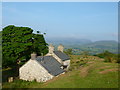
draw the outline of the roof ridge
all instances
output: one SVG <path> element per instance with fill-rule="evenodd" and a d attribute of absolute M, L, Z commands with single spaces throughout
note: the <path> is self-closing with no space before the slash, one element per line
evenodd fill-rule
<path fill-rule="evenodd" d="M 64 61 L 65 60 L 69 60 L 70 58 L 68 55 L 60 51 L 54 51 L 54 54 L 58 56 L 60 59 Z"/>

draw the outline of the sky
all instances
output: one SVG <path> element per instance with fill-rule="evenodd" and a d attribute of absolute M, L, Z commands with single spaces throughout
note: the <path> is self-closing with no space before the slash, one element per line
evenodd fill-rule
<path fill-rule="evenodd" d="M 4 28 L 5 26 L 12 25 L 18 26 L 29 27 L 33 29 L 35 31 L 33 32 L 39 31 L 42 33 L 46 33 L 45 38 L 71 38 L 84 39 L 88 39 L 93 41 L 104 40 L 114 40 L 118 41 L 118 3 L 116 2 L 3 2 L 2 5 L 2 27 Z"/>

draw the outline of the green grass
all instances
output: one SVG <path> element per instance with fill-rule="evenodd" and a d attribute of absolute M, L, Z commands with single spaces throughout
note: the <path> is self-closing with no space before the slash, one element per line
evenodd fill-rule
<path fill-rule="evenodd" d="M 15 80 L 15 81 L 11 83 L 7 83 L 7 82 L 3 84 L 3 88 L 28 88 L 33 85 L 41 85 L 43 83 L 38 83 L 34 81 L 31 82 L 27 81 L 19 80 Z"/>
<path fill-rule="evenodd" d="M 88 70 L 88 75 L 85 77 L 81 77 L 80 72 L 80 70 L 79 69 L 75 71 L 69 72 L 66 74 L 67 75 L 61 78 L 60 79 L 48 84 L 45 86 L 43 87 L 46 88 L 54 88 L 52 87 L 57 88 L 61 88 L 59 87 L 64 88 L 118 88 L 118 72 L 110 72 L 106 74 L 101 74 L 97 73 L 100 71 L 95 69 L 97 68 L 94 67 L 96 67 L 98 63 L 97 63 L 92 67 L 90 68 L 93 68 Z"/>
<path fill-rule="evenodd" d="M 94 63 L 88 63 L 84 64 L 81 68 L 79 64 L 79 63 L 75 61 L 78 57 L 79 56 L 72 56 L 72 58 L 73 58 L 71 62 L 72 62 L 72 67 L 76 67 L 78 68 L 73 68 L 72 71 L 70 71 L 64 74 L 54 78 L 51 80 L 47 82 L 43 83 L 38 83 L 34 81 L 31 82 L 19 80 L 15 80 L 14 82 L 10 83 L 5 83 L 3 84 L 3 88 L 118 88 L 118 71 L 110 71 L 106 73 L 101 73 L 103 74 L 99 73 L 99 72 L 111 69 L 116 69 L 118 68 L 118 64 L 116 63 L 106 63 L 102 61 L 98 60 L 90 60 L 89 62 L 93 61 L 92 62 Z"/>

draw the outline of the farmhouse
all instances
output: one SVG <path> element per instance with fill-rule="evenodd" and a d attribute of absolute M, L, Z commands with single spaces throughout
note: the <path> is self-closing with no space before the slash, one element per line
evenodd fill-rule
<path fill-rule="evenodd" d="M 59 45 L 58 48 L 57 52 L 56 50 L 55 52 L 54 47 L 51 43 L 49 46 L 49 53 L 45 56 L 53 56 L 58 62 L 62 64 L 64 69 L 68 69 L 70 65 L 70 58 L 68 56 L 68 54 L 67 56 L 64 52 L 63 54 L 64 46 L 63 45 Z"/>
<path fill-rule="evenodd" d="M 46 82 L 48 80 L 52 79 L 54 77 L 64 73 L 66 69 L 67 70 L 69 68 L 70 64 L 70 60 L 69 56 L 68 56 L 64 53 L 63 52 L 64 47 L 61 45 L 58 46 L 58 51 L 54 51 L 54 47 L 53 45 L 49 45 L 49 53 L 44 56 L 37 56 L 35 53 L 31 54 L 31 59 L 25 63 L 21 68 L 20 66 L 19 73 L 19 78 L 23 80 L 30 81 L 36 80 L 38 82 Z"/>

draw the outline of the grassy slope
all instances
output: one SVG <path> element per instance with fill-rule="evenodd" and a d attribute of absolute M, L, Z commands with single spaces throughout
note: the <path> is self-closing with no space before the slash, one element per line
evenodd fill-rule
<path fill-rule="evenodd" d="M 75 56 L 70 56 L 72 57 L 71 66 L 71 70 L 65 74 L 59 76 L 54 78 L 51 80 L 45 83 L 38 83 L 34 81 L 33 82 L 29 82 L 20 80 L 17 80 L 12 83 L 5 83 L 3 84 L 3 88 L 118 88 L 118 64 L 114 63 L 106 63 L 99 59 L 100 58 L 93 57 L 89 57 L 85 59 L 86 58 L 80 58 L 80 56 L 74 55 Z M 82 64 L 83 64 L 81 68 L 80 65 Z M 84 60 L 80 62 L 79 62 L 80 60 Z M 84 62 L 86 62 L 87 61 L 86 65 Z"/>

